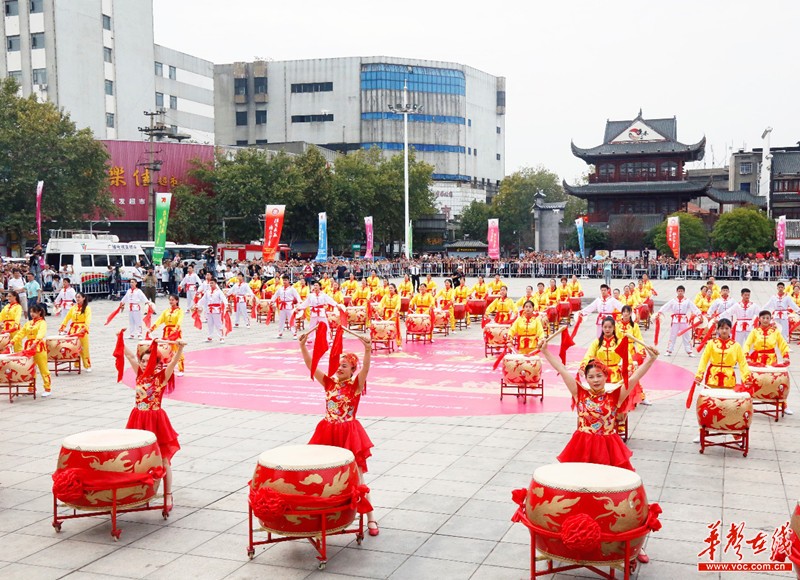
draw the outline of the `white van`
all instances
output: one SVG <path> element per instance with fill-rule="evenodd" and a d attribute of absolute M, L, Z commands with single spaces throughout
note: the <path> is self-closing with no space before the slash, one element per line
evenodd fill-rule
<path fill-rule="evenodd" d="M 93 232 L 73 230 L 51 230 L 51 236 L 45 249 L 45 261 L 54 270 L 60 273 L 66 265 L 72 268 L 71 283 L 85 293 L 108 292 L 107 279 L 109 273 L 108 266 L 120 265 L 120 272 L 123 280 L 129 280 L 134 267 L 138 261 L 144 270 L 151 262 L 138 244 L 120 242 L 117 236 L 102 232 Z"/>

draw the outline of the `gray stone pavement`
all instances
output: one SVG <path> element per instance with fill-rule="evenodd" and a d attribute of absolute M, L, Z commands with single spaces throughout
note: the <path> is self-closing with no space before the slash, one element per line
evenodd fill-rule
<path fill-rule="evenodd" d="M 82 430 L 123 427 L 134 397 L 130 387 L 116 383 L 111 355 L 115 330 L 123 324 L 122 315 L 108 327 L 101 326 L 112 307 L 111 301 L 93 302 L 92 351 L 95 373 L 54 377 L 52 398 L 0 403 L 0 575 L 3 579 L 96 578 L 277 578 L 503 579 L 528 577 L 529 536 L 521 524 L 512 524 L 511 490 L 528 484 L 535 467 L 553 462 L 576 426 L 574 413 L 418 418 L 360 417 L 375 445 L 367 479 L 381 527 L 380 537 L 367 537 L 359 548 L 350 536 L 330 539 L 328 569 L 317 572 L 314 549 L 304 541 L 258 548 L 255 560 L 247 560 L 247 484 L 261 451 L 287 443 L 305 443 L 322 414 L 299 415 L 238 410 L 165 400 L 164 406 L 181 438 L 182 449 L 174 459 L 174 512 L 165 522 L 156 511 L 123 516 L 121 541 L 112 542 L 108 519 L 92 518 L 65 522 L 61 534 L 52 529 L 51 477 L 62 438 Z M 661 504 L 663 528 L 650 536 L 646 546 L 652 562 L 637 569 L 637 578 L 719 578 L 719 573 L 697 573 L 696 564 L 711 522 L 721 521 L 723 545 L 729 524 L 745 522 L 747 539 L 761 530 L 769 536 L 787 517 L 800 495 L 800 414 L 775 422 L 761 415 L 754 419 L 749 457 L 728 450 L 710 449 L 702 456 L 691 439 L 698 433 L 694 410 L 684 409 L 685 397 L 678 395 L 637 409 L 631 416 L 633 464 L 643 479 L 648 498 Z M 274 330 L 257 325 L 250 329 L 237 329 L 225 344 L 206 345 L 203 333 L 187 325 L 188 350 L 274 341 Z M 774 283 L 751 282 L 754 300 L 763 304 L 774 291 Z M 655 281 L 659 304 L 674 294 L 675 281 Z M 576 349 L 585 348 L 593 336 L 593 325 L 585 324 L 578 333 Z M 673 363 L 694 371 L 698 361 L 680 352 L 669 358 Z M 799 412 L 798 371 L 792 370 L 791 406 Z M 510 280 L 511 296 L 518 297 L 530 279 Z M 600 280 L 586 280 L 586 296 L 598 295 Z M 764 561 L 764 554 L 753 557 L 743 545 L 744 561 Z M 751 575 L 755 578 L 794 577 L 791 573 Z M 687 282 L 688 296 L 695 295 L 700 281 Z M 466 334 L 480 341 L 480 331 L 475 325 Z M 48 323 L 53 334 L 59 322 L 50 316 Z M 752 576 L 739 573 L 722 576 L 739 579 Z M 562 384 L 548 384 L 547 389 L 566 389 Z M 721 561 L 736 561 L 730 550 Z M 743 284 L 731 283 L 735 296 Z M 181 381 L 191 381 L 190 369 Z M 653 329 L 644 334 L 652 342 Z"/>

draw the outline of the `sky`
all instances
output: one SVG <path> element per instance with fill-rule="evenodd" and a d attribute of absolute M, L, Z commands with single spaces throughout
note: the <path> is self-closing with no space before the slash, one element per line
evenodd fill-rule
<path fill-rule="evenodd" d="M 731 151 L 762 146 L 761 135 L 767 126 L 773 127 L 771 146 L 794 145 L 800 138 L 800 74 L 800 2 L 793 0 L 674 0 L 654 2 L 640 0 L 489 2 L 438 0 L 426 2 L 399 2 L 294 0 L 290 2 L 250 0 L 153 0 L 155 42 L 218 63 L 264 59 L 281 60 L 353 56 L 394 56 L 461 63 L 507 79 L 506 138 L 506 173 L 541 165 L 573 183 L 587 167 L 570 153 L 570 140 L 583 148 L 601 144 L 606 120 L 634 119 L 641 107 L 645 118 L 677 117 L 679 142 L 694 143 L 707 136 L 706 156 L 696 167 L 725 167 Z"/>

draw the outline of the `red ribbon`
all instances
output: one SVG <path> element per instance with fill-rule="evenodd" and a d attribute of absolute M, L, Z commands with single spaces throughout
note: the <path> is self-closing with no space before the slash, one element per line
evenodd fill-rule
<path fill-rule="evenodd" d="M 124 341 L 123 332 L 122 330 L 117 333 L 117 338 L 113 355 L 115 359 L 115 367 L 117 371 L 117 383 L 122 380 L 124 372 Z"/>
<path fill-rule="evenodd" d="M 662 526 L 659 517 L 663 510 L 658 503 L 652 503 L 649 507 L 648 515 L 646 525 L 650 530 L 656 532 L 660 530 Z"/>
<path fill-rule="evenodd" d="M 614 350 L 621 360 L 620 370 L 623 378 L 623 381 L 626 391 L 629 389 L 629 378 L 628 374 L 629 356 L 629 340 L 627 335 L 625 335 Z"/>
<path fill-rule="evenodd" d="M 146 328 L 150 328 L 152 321 L 152 315 L 154 311 L 153 312 L 152 306 L 148 304 L 147 311 L 147 312 L 143 319 L 144 324 Z"/>
<path fill-rule="evenodd" d="M 316 328 L 315 339 L 310 370 L 310 376 L 313 381 L 314 376 L 321 358 L 328 349 L 327 334 L 327 324 L 319 323 Z"/>
<path fill-rule="evenodd" d="M 201 318 L 200 314 L 198 310 L 193 310 L 192 315 L 194 326 L 197 330 L 202 330 L 203 327 Z"/>
<path fill-rule="evenodd" d="M 249 502 L 254 514 L 260 520 L 268 519 L 280 516 L 288 512 L 311 509 L 320 510 L 349 507 L 355 509 L 362 514 L 370 512 L 374 509 L 366 497 L 370 489 L 364 484 L 355 487 L 350 492 L 336 496 L 324 497 L 281 493 L 271 488 L 265 486 L 256 490 L 251 487 L 249 495 Z"/>
<path fill-rule="evenodd" d="M 225 308 L 223 315 L 223 320 L 225 328 L 225 336 L 229 335 L 232 331 L 232 324 L 230 315 L 229 311 Z"/>
<path fill-rule="evenodd" d="M 520 506 L 524 505 L 527 498 L 528 490 L 527 488 L 520 488 L 512 491 L 512 501 Z"/>
<path fill-rule="evenodd" d="M 688 410 L 691 406 L 696 386 L 697 386 L 697 381 L 693 379 L 690 389 L 686 403 L 686 407 Z"/>
<path fill-rule="evenodd" d="M 660 327 L 660 322 L 661 320 L 659 316 L 656 316 L 655 325 L 655 330 L 654 345 L 657 346 L 659 341 Z"/>
<path fill-rule="evenodd" d="M 157 466 L 143 473 L 127 472 L 116 472 L 102 471 L 89 468 L 67 468 L 58 470 L 52 474 L 53 483 L 52 490 L 56 498 L 69 503 L 73 503 L 81 499 L 87 491 L 108 490 L 119 489 L 136 485 L 142 485 L 153 486 L 155 481 L 164 477 L 165 471 L 162 466 Z"/>
<path fill-rule="evenodd" d="M 115 310 L 111 312 L 106 321 L 105 325 L 111 324 L 110 323 L 122 309 L 122 304 L 120 304 Z"/>
<path fill-rule="evenodd" d="M 598 523 L 592 517 L 585 513 L 580 513 L 569 517 L 563 522 L 561 532 L 561 540 L 567 548 L 580 552 L 587 552 L 595 550 L 599 547 L 601 538 L 601 529 Z"/>

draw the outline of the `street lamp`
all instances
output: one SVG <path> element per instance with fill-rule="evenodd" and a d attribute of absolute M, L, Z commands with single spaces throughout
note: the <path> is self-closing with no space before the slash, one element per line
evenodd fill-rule
<path fill-rule="evenodd" d="M 403 95 L 403 103 L 395 104 L 388 107 L 391 112 L 403 115 L 404 125 L 404 216 L 405 248 L 404 254 L 407 260 L 411 258 L 410 254 L 411 250 L 411 227 L 409 213 L 409 168 L 408 145 L 408 114 L 421 112 L 423 107 L 420 105 L 409 103 L 407 81 L 404 82 Z"/>
<path fill-rule="evenodd" d="M 109 220 L 101 220 L 99 221 L 89 221 L 89 233 L 92 234 L 93 232 L 93 225 L 97 224 L 100 225 L 104 224 L 110 226 L 110 222 L 107 221 Z"/>
<path fill-rule="evenodd" d="M 245 216 L 222 216 L 222 234 L 223 242 L 227 242 L 226 231 L 226 221 L 239 220 L 245 219 Z"/>

